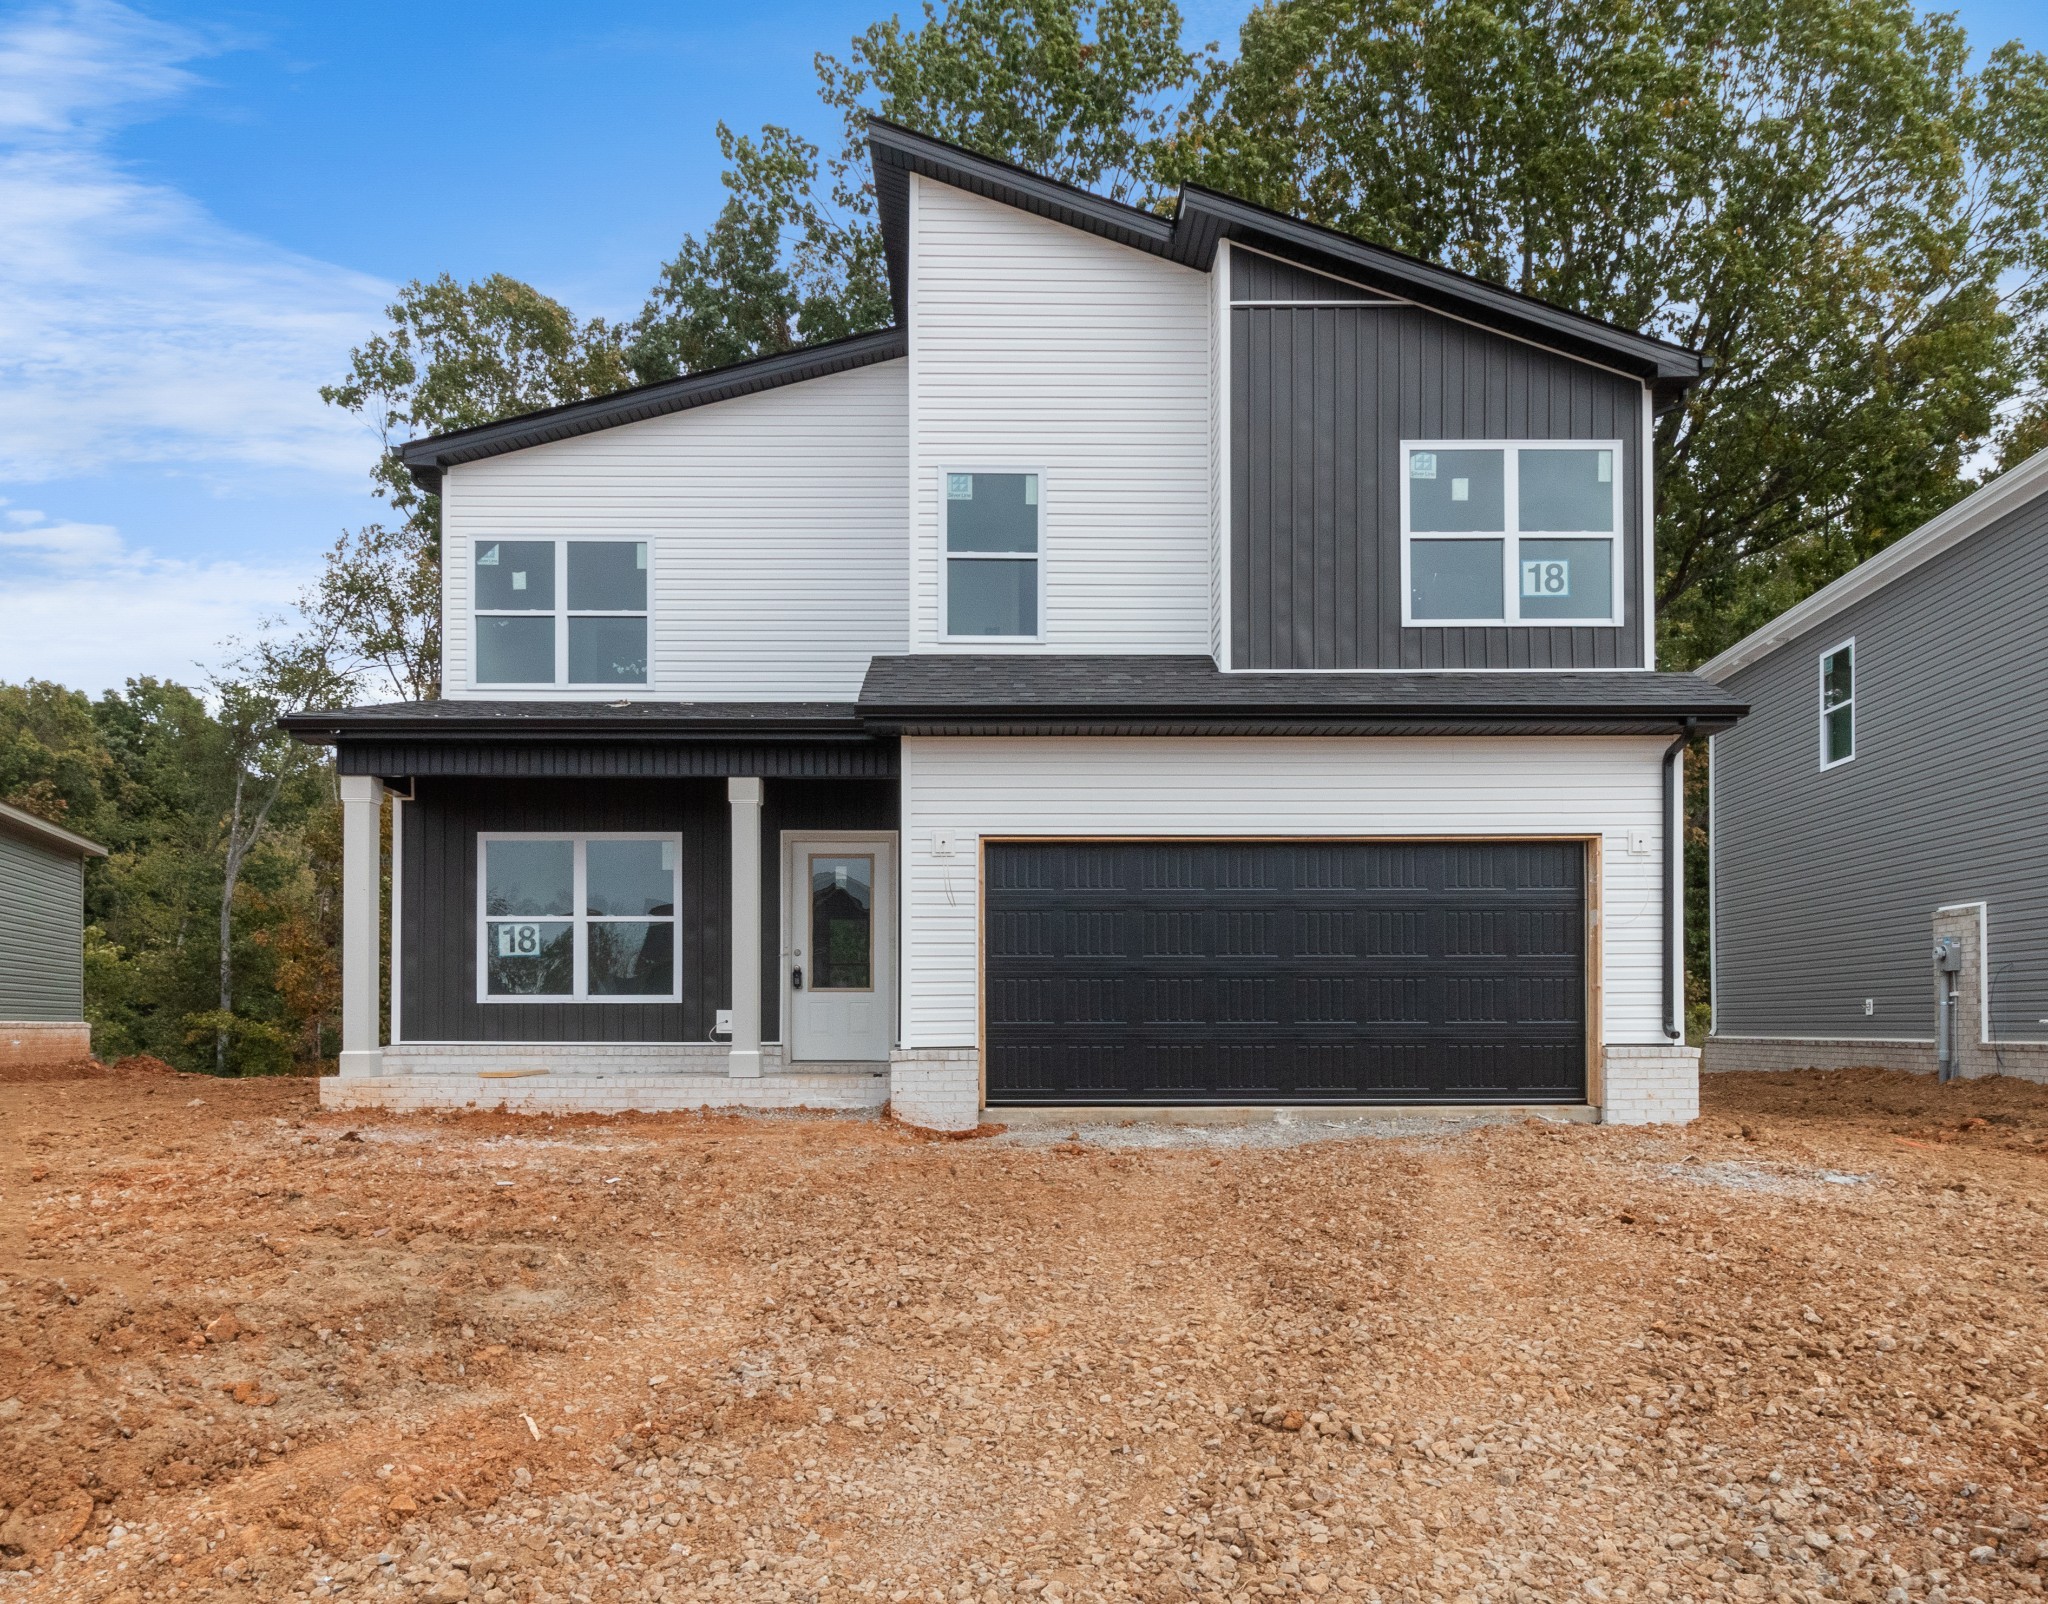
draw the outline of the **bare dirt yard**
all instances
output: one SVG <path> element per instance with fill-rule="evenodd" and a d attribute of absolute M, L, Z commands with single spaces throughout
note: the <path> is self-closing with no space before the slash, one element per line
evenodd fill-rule
<path fill-rule="evenodd" d="M 1865 1074 L 1715 1077 L 1703 1120 L 1681 1131 L 1514 1124 L 1426 1135 L 1251 1146 L 925 1140 L 875 1120 L 344 1116 L 319 1112 L 312 1085 L 134 1074 L 0 1089 L 0 1599 L 769 1600 L 1425 1600 L 1704 1599 L 1999 1600 L 2041 1593 L 2048 1542 L 2048 1088 Z"/>

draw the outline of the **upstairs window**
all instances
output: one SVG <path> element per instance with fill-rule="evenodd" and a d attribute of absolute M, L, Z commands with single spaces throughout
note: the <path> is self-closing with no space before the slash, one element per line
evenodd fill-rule
<path fill-rule="evenodd" d="M 476 542 L 474 562 L 475 684 L 514 686 L 640 686 L 648 684 L 648 545 L 644 542 L 583 539 L 491 540 Z"/>
<path fill-rule="evenodd" d="M 679 997 L 676 941 L 679 843 L 675 836 L 486 836 L 480 838 L 479 992 L 482 1000 L 598 1000 L 673 1001 Z"/>
<path fill-rule="evenodd" d="M 1820 697 L 1820 766 L 1823 770 L 1851 761 L 1855 755 L 1855 645 L 1853 638 L 1821 655 L 1819 665 Z"/>
<path fill-rule="evenodd" d="M 1402 503 L 1403 623 L 1408 626 L 1507 625 L 1613 625 L 1621 623 L 1620 443 L 1559 443 L 1405 442 Z"/>
<path fill-rule="evenodd" d="M 954 639 L 1037 639 L 1041 633 L 1042 599 L 1040 475 L 1027 472 L 948 472 L 943 475 L 941 513 L 945 557 L 944 636 Z"/>

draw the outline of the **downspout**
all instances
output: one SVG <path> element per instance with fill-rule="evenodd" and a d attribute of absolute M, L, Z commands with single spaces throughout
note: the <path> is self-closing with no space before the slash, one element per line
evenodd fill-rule
<path fill-rule="evenodd" d="M 1669 745 L 1663 759 L 1664 847 L 1663 968 L 1664 1031 L 1672 1041 L 1682 1044 L 1685 1038 L 1682 997 L 1677 984 L 1677 960 L 1681 935 L 1679 928 L 1679 897 L 1680 873 L 1683 857 L 1682 816 L 1677 788 L 1677 765 L 1680 756 L 1693 737 L 1696 718 L 1685 717 L 1681 734 Z"/>

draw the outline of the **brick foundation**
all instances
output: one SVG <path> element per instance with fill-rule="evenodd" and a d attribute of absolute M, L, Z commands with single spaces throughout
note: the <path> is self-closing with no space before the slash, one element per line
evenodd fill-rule
<path fill-rule="evenodd" d="M 1686 1123 L 1698 1117 L 1701 1050 L 1674 1044 L 1609 1044 L 1604 1050 L 1602 1121 L 1609 1124 L 1645 1124 Z"/>
<path fill-rule="evenodd" d="M 57 1063 L 86 1058 L 91 1053 L 90 1026 L 83 1021 L 0 1021 L 0 1067 L 8 1067 Z"/>
<path fill-rule="evenodd" d="M 332 1108 L 406 1111 L 475 1107 L 539 1113 L 805 1109 L 866 1113 L 880 1109 L 889 1096 L 889 1074 L 878 1064 L 784 1065 L 779 1045 L 764 1047 L 761 1075 L 728 1076 L 722 1044 L 591 1044 L 536 1046 L 515 1044 L 455 1044 L 383 1048 L 378 1074 L 341 1074 L 321 1080 L 321 1104 Z"/>
<path fill-rule="evenodd" d="M 894 1050 L 890 1064 L 890 1112 L 907 1124 L 940 1131 L 972 1131 L 980 1121 L 982 1099 L 978 1053 L 975 1048 L 920 1048 Z"/>

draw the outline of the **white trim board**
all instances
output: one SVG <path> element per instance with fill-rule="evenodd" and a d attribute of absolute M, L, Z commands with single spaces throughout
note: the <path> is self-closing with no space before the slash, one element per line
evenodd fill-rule
<path fill-rule="evenodd" d="M 2048 449 L 2044 449 L 1793 607 L 1768 624 L 1701 666 L 1697 672 L 1711 681 L 1722 682 L 1803 634 L 1825 623 L 1907 573 L 1977 533 L 2037 495 L 2048 492 Z"/>

